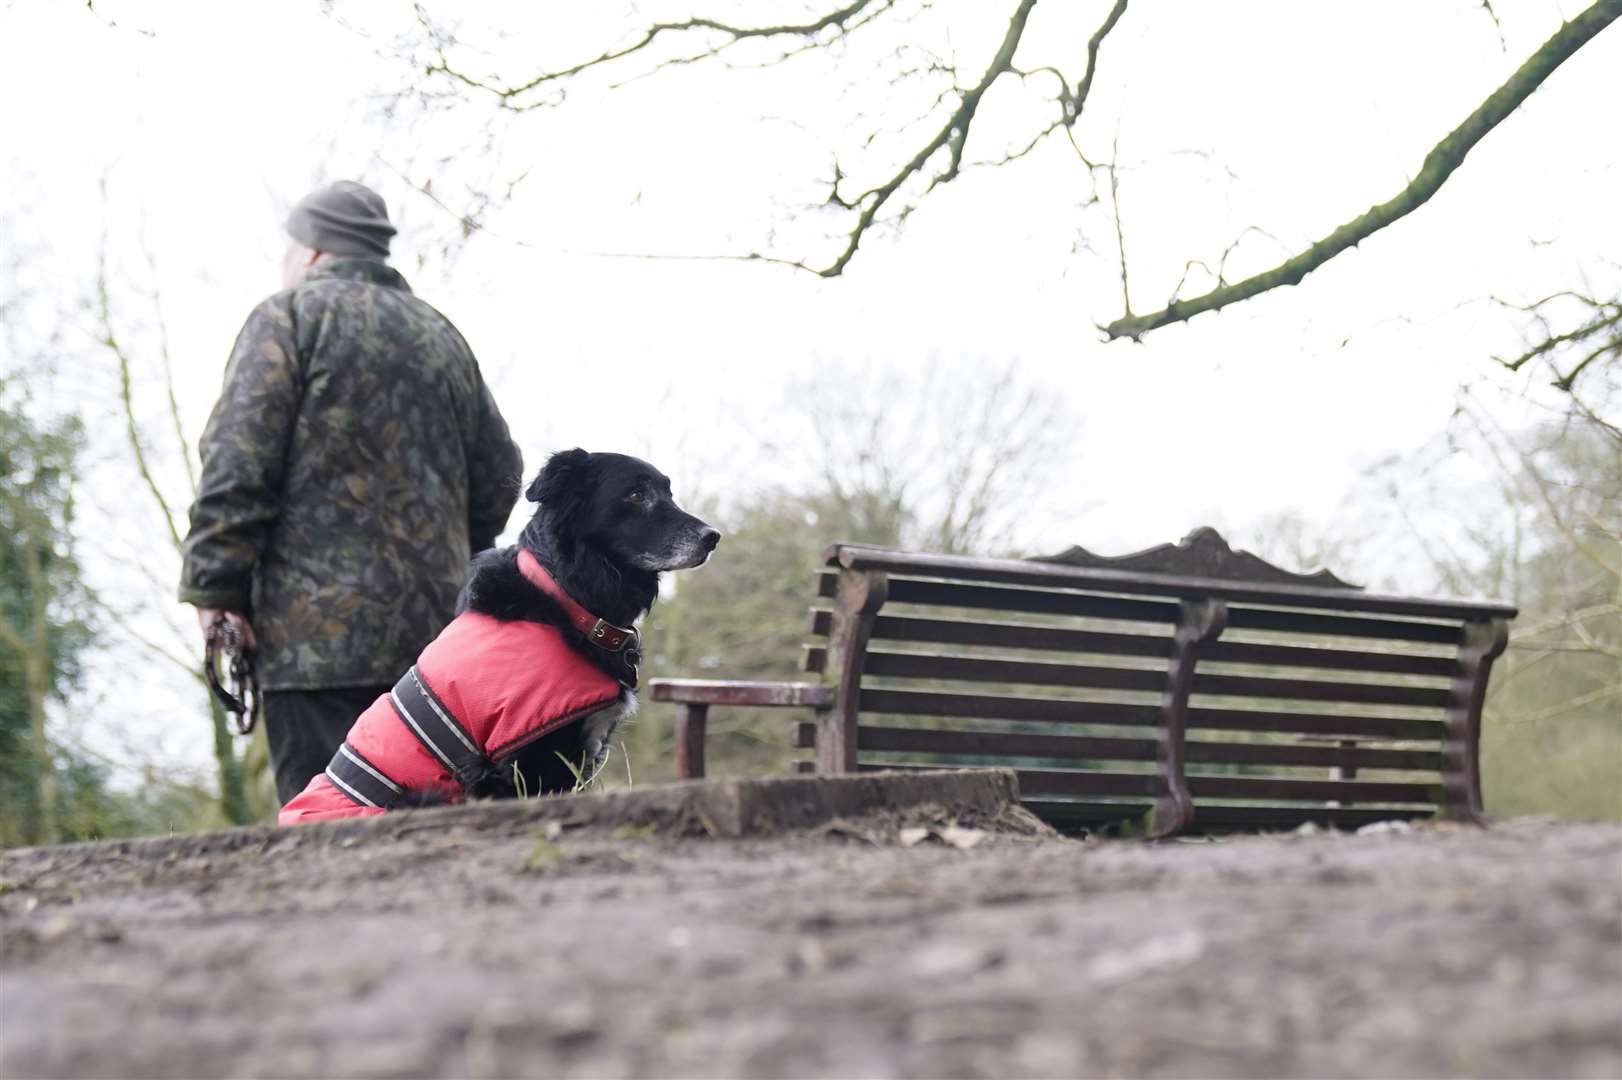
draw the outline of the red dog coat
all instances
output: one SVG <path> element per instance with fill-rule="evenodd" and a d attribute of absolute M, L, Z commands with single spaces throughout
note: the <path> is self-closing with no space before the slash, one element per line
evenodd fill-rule
<path fill-rule="evenodd" d="M 456 617 L 421 654 L 417 663 L 388 694 L 382 695 L 358 718 L 330 766 L 279 812 L 280 824 L 382 814 L 407 792 L 435 794 L 452 803 L 463 797 L 470 777 L 530 742 L 563 725 L 615 704 L 620 699 L 621 683 L 567 645 L 558 627 L 526 619 L 504 620 L 470 610 Z M 635 645 L 635 633 L 598 621 L 563 592 L 528 551 L 519 551 L 518 566 L 525 578 L 552 598 L 591 638 Z"/>

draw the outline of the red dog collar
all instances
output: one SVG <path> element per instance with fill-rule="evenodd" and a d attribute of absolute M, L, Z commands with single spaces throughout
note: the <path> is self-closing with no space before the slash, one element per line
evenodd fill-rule
<path fill-rule="evenodd" d="M 546 594 L 563 609 L 573 625 L 594 645 L 610 652 L 622 652 L 638 648 L 638 635 L 637 630 L 619 627 L 591 613 L 564 591 L 530 551 L 521 548 L 518 555 L 518 565 L 525 578 Z"/>

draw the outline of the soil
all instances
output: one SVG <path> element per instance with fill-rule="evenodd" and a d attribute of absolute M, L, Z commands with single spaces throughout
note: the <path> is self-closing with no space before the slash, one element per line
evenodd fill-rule
<path fill-rule="evenodd" d="M 992 1076 L 1622 1076 L 1622 826 L 1520 821 L 1484 830 L 1442 827 L 1168 842 L 1066 840 L 1022 826 L 1016 816 L 950 831 L 945 811 L 916 810 L 766 838 L 718 839 L 632 825 L 589 827 L 423 810 L 385 831 L 260 830 L 144 845 L 83 845 L 0 855 L 0 1076 L 17 1077 Z"/>

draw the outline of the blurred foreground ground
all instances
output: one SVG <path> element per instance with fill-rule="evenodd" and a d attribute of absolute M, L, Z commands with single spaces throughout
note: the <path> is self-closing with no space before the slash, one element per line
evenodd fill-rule
<path fill-rule="evenodd" d="M 1077 1076 L 1622 1076 L 1622 827 L 1513 822 L 1485 831 L 1440 827 L 1354 836 L 1297 835 L 1167 843 L 1083 842 L 993 832 L 903 846 L 896 817 L 772 838 L 730 840 L 662 835 L 647 827 L 549 828 L 531 818 L 419 812 L 385 833 L 247 832 L 244 844 L 196 838 L 25 851 L 0 855 L 0 1076 Z"/>

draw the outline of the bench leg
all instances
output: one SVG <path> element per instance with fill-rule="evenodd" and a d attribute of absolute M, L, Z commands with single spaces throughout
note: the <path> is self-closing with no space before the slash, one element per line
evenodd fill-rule
<path fill-rule="evenodd" d="M 1185 773 L 1184 747 L 1189 699 L 1193 685 L 1200 646 L 1219 637 L 1226 625 L 1227 609 L 1222 599 L 1182 600 L 1163 700 L 1158 735 L 1157 764 L 1160 791 L 1150 815 L 1148 833 L 1155 838 L 1172 835 L 1185 829 L 1193 822 L 1195 812 Z"/>
<path fill-rule="evenodd" d="M 692 779 L 703 778 L 705 774 L 704 750 L 708 705 L 701 703 L 682 703 L 678 707 L 675 729 L 676 770 L 678 779 Z"/>
<path fill-rule="evenodd" d="M 816 770 L 820 775 L 840 775 L 857 772 L 857 733 L 860 703 L 860 682 L 870 635 L 878 612 L 887 599 L 888 577 L 882 572 L 858 572 L 846 570 L 841 573 L 835 599 L 827 669 L 838 679 L 832 707 L 817 713 Z"/>
<path fill-rule="evenodd" d="M 1482 804 L 1479 759 L 1480 726 L 1488 682 L 1493 662 L 1507 648 L 1508 622 L 1502 618 L 1467 623 L 1458 656 L 1459 670 L 1451 689 L 1451 700 L 1446 714 L 1447 732 L 1443 747 L 1444 762 L 1443 791 L 1440 814 L 1443 819 L 1485 825 L 1487 821 Z"/>

